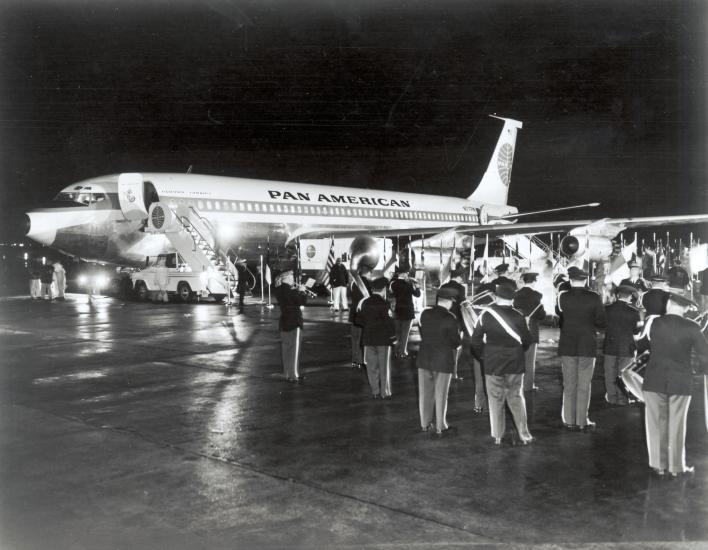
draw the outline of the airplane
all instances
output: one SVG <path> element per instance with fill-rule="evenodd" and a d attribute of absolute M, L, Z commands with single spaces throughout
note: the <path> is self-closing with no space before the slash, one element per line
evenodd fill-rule
<path fill-rule="evenodd" d="M 570 232 L 561 242 L 560 249 L 569 259 L 584 257 L 592 261 L 607 260 L 612 250 L 611 239 L 623 230 L 647 226 L 698 223 L 708 221 L 708 214 L 694 215 L 536 222 L 523 222 L 518 219 L 533 214 L 544 214 L 599 205 L 595 203 L 522 213 L 507 203 L 517 133 L 522 127 L 521 121 L 491 115 L 504 123 L 487 169 L 475 190 L 467 198 L 231 177 L 172 173 L 125 173 L 95 177 L 72 184 L 61 190 L 49 204 L 26 213 L 24 223 L 27 237 L 68 255 L 88 261 L 138 267 L 143 264 L 146 257 L 173 251 L 205 241 L 222 250 L 230 250 L 246 261 L 258 260 L 266 247 L 285 247 L 306 238 L 353 238 L 350 249 L 350 267 L 354 275 L 360 266 L 374 267 L 380 260 L 376 237 L 406 237 L 418 239 L 409 245 L 434 247 L 468 246 L 471 235 L 533 235 L 554 232 Z"/>

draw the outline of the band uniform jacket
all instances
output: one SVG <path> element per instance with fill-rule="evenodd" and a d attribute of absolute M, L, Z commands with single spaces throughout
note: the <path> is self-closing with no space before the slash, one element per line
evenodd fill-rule
<path fill-rule="evenodd" d="M 633 356 L 636 349 L 634 335 L 639 332 L 640 315 L 638 309 L 623 301 L 619 300 L 610 305 L 605 306 L 606 320 L 606 328 L 603 349 L 603 354 L 621 357 L 629 357 Z"/>
<path fill-rule="evenodd" d="M 641 303 L 645 310 L 647 316 L 652 315 L 662 315 L 666 314 L 666 309 L 669 293 L 661 289 L 651 289 L 642 296 Z"/>
<path fill-rule="evenodd" d="M 399 279 L 395 279 L 390 285 L 392 293 L 395 299 L 395 318 L 401 320 L 407 320 L 415 318 L 415 312 L 413 302 L 413 297 L 419 297 L 421 292 L 419 288 L 414 288 L 410 282 Z"/>
<path fill-rule="evenodd" d="M 703 373 L 708 372 L 708 343 L 695 322 L 674 314 L 653 318 L 648 337 L 639 341 L 639 349 L 643 351 L 647 346 L 650 350 L 650 358 L 647 364 L 642 390 L 673 395 L 692 395 L 692 381 L 691 352 L 695 350 L 695 355 Z"/>
<path fill-rule="evenodd" d="M 464 286 L 456 281 L 451 280 L 441 286 L 440 289 L 447 288 L 451 288 L 457 292 L 457 298 L 453 302 L 450 311 L 457 319 L 460 329 L 466 332 L 466 328 L 462 318 L 460 305 L 466 298 L 466 292 Z"/>
<path fill-rule="evenodd" d="M 275 293 L 281 312 L 279 323 L 279 330 L 283 332 L 288 332 L 298 328 L 303 328 L 303 318 L 300 306 L 305 305 L 307 301 L 306 295 L 287 284 L 284 283 L 275 288 Z"/>
<path fill-rule="evenodd" d="M 377 294 L 373 294 L 369 297 L 365 298 L 358 303 L 357 323 L 363 327 L 362 338 L 362 344 L 365 346 L 388 346 L 392 345 L 396 335 L 395 324 L 389 313 L 389 304 L 384 298 Z"/>
<path fill-rule="evenodd" d="M 620 286 L 624 285 L 631 286 L 641 292 L 645 292 L 649 290 L 649 287 L 646 282 L 643 278 L 639 278 L 635 281 L 633 281 L 629 278 L 625 278 L 620 282 Z"/>
<path fill-rule="evenodd" d="M 355 281 L 351 280 L 351 308 L 349 314 L 349 322 L 361 326 L 358 322 L 356 318 L 357 314 L 358 305 L 362 298 L 364 297 Z M 371 284 L 369 280 L 365 277 L 361 277 L 361 278 L 370 295 L 371 293 Z"/>
<path fill-rule="evenodd" d="M 489 312 L 483 309 L 473 333 L 471 345 L 473 354 L 476 358 L 484 363 L 485 374 L 492 375 L 521 374 L 525 372 L 525 352 L 531 344 L 531 335 L 527 326 L 525 318 L 522 313 L 510 306 L 501 306 L 494 304 L 486 309 L 493 309 L 520 338 L 521 343 L 509 334 Z"/>
<path fill-rule="evenodd" d="M 420 328 L 421 342 L 417 359 L 417 368 L 446 373 L 452 373 L 454 368 L 456 353 L 456 348 L 460 345 L 461 339 L 457 320 L 453 314 L 445 308 L 436 305 L 425 309 L 421 314 L 420 321 Z"/>
<path fill-rule="evenodd" d="M 604 307 L 598 294 L 588 289 L 577 287 L 571 287 L 571 289 L 560 293 L 557 300 L 556 311 L 559 317 L 561 327 L 558 352 L 559 356 L 584 357 L 595 357 L 597 348 L 595 336 L 597 330 L 605 328 L 606 320 Z"/>
<path fill-rule="evenodd" d="M 344 265 L 335 263 L 331 268 L 329 277 L 332 288 L 347 286 L 348 281 L 349 277 L 348 271 Z"/>
<path fill-rule="evenodd" d="M 529 287 L 522 287 L 515 295 L 513 303 L 514 308 L 522 312 L 525 317 L 528 321 L 528 325 L 532 343 L 539 343 L 539 321 L 545 319 L 546 313 L 541 301 L 543 297 L 541 293 Z"/>

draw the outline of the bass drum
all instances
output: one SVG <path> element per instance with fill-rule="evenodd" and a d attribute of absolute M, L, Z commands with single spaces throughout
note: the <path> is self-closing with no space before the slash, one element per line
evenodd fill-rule
<path fill-rule="evenodd" d="M 646 368 L 649 358 L 648 351 L 640 355 L 631 363 L 621 371 L 617 379 L 617 383 L 620 389 L 630 398 L 636 399 L 640 402 L 644 402 L 644 397 L 642 387 Z"/>

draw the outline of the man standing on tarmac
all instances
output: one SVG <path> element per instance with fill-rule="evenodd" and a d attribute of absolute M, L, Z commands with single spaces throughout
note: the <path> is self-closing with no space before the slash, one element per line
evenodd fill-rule
<path fill-rule="evenodd" d="M 531 335 L 531 343 L 525 354 L 525 374 L 523 387 L 524 391 L 538 391 L 539 387 L 535 385 L 536 352 L 539 341 L 539 321 L 545 319 L 546 313 L 541 301 L 544 295 L 534 289 L 538 278 L 538 273 L 534 272 L 527 272 L 522 275 L 523 287 L 515 293 L 513 305 L 516 309 L 522 312 L 527 321 L 528 328 Z"/>
<path fill-rule="evenodd" d="M 301 307 L 306 304 L 307 298 L 303 288 L 294 289 L 294 276 L 293 271 L 285 271 L 276 278 L 275 285 L 275 293 L 281 312 L 279 323 L 279 328 L 281 340 L 281 350 L 285 381 L 295 383 L 302 382 L 305 377 L 299 374 L 299 360 L 303 319 Z"/>
<path fill-rule="evenodd" d="M 433 307 L 427 308 L 421 313 L 420 322 L 421 343 L 417 359 L 419 390 L 419 408 L 422 431 L 430 431 L 434 429 L 437 434 L 441 435 L 450 429 L 446 421 L 448 394 L 457 348 L 461 344 L 458 321 L 450 311 L 458 294 L 454 288 L 439 288 L 437 295 L 437 304 Z M 435 425 L 433 425 L 433 413 L 435 417 Z"/>
<path fill-rule="evenodd" d="M 358 304 L 357 320 L 362 327 L 362 343 L 364 347 L 367 361 L 367 374 L 373 399 L 390 399 L 392 394 L 391 386 L 390 353 L 395 337 L 395 325 L 390 315 L 389 306 L 386 300 L 386 289 L 389 281 L 384 277 L 380 277 L 371 282 L 371 296 L 363 299 Z"/>
<path fill-rule="evenodd" d="M 472 337 L 472 350 L 477 358 L 484 361 L 486 383 L 489 403 L 491 434 L 496 445 L 501 445 L 505 429 L 505 404 L 508 404 L 513 416 L 521 443 L 525 445 L 531 442 L 533 438 L 528 430 L 526 408 L 522 385 L 525 369 L 525 353 L 531 342 L 531 337 L 523 314 L 512 307 L 515 292 L 515 288 L 508 284 L 501 284 L 496 286 L 496 303 L 482 311 Z"/>
<path fill-rule="evenodd" d="M 362 335 L 362 328 L 357 319 L 357 311 L 358 305 L 364 296 L 362 292 L 354 280 L 351 280 L 351 308 L 349 314 L 349 321 L 351 325 L 352 368 L 362 368 L 366 366 L 364 352 L 361 339 Z M 369 293 L 371 292 L 370 281 L 371 271 L 367 268 L 363 267 L 359 269 L 360 278 Z"/>
<path fill-rule="evenodd" d="M 341 304 L 341 311 L 348 311 L 347 292 L 347 287 L 349 279 L 349 275 L 347 269 L 342 263 L 341 258 L 337 257 L 330 271 L 329 278 L 332 289 L 333 297 L 333 311 L 338 313 Z"/>
<path fill-rule="evenodd" d="M 391 290 L 395 299 L 395 308 L 394 312 L 397 334 L 397 351 L 396 356 L 403 358 L 408 357 L 407 348 L 408 340 L 412 322 L 415 316 L 415 311 L 413 301 L 413 297 L 419 297 L 421 292 L 415 279 L 409 279 L 407 270 L 403 269 L 399 271 L 398 278 L 392 281 L 391 286 Z"/>
<path fill-rule="evenodd" d="M 450 281 L 440 286 L 440 290 L 447 289 L 453 290 L 455 294 L 450 311 L 456 318 L 460 329 L 465 337 L 469 340 L 472 334 L 467 334 L 465 325 L 462 317 L 460 304 L 466 299 L 466 293 L 465 288 L 462 284 L 463 276 L 463 271 L 461 269 L 453 271 L 450 275 Z M 464 345 L 457 347 L 452 380 L 464 380 L 458 374 L 458 367 L 463 358 L 467 359 L 469 355 Z"/>
<path fill-rule="evenodd" d="M 589 420 L 588 413 L 591 395 L 591 383 L 596 357 L 596 330 L 605 328 L 606 320 L 604 307 L 598 294 L 585 288 L 588 273 L 572 265 L 568 270 L 571 286 L 570 290 L 559 292 L 556 308 L 556 312 L 559 317 L 560 335 L 558 352 L 561 358 L 563 381 L 562 421 L 565 427 L 572 431 L 594 429 L 595 423 Z"/>
<path fill-rule="evenodd" d="M 606 391 L 605 398 L 608 403 L 615 405 L 627 405 L 628 401 L 616 383 L 619 372 L 631 362 L 635 354 L 636 346 L 634 336 L 640 331 L 640 313 L 631 303 L 636 302 L 637 292 L 635 286 L 621 285 L 615 290 L 617 298 L 615 302 L 605 307 L 606 317 L 606 328 L 603 348 L 605 383 Z"/>
<path fill-rule="evenodd" d="M 651 351 L 644 378 L 643 391 L 645 402 L 645 420 L 649 465 L 658 475 L 664 475 L 667 470 L 673 476 L 694 472 L 694 468 L 685 464 L 686 417 L 691 398 L 693 379 L 691 356 L 693 350 L 703 373 L 708 373 L 708 343 L 697 324 L 683 317 L 688 310 L 697 304 L 679 294 L 669 293 L 666 315 L 653 318 L 645 331 L 646 337 L 639 341 L 640 351 L 648 347 Z"/>

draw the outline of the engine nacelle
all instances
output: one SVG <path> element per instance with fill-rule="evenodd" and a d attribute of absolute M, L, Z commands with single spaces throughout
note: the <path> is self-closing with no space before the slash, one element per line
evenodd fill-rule
<path fill-rule="evenodd" d="M 587 246 L 589 249 L 589 261 L 606 261 L 612 253 L 613 248 L 611 240 L 605 237 L 595 236 L 591 235 L 587 237 L 580 235 L 576 236 L 572 235 L 568 235 L 561 240 L 560 249 L 561 253 L 571 258 L 576 258 L 585 254 Z"/>
<path fill-rule="evenodd" d="M 356 270 L 361 267 L 365 267 L 372 270 L 377 266 L 380 257 L 380 253 L 375 239 L 367 236 L 357 236 L 352 242 L 350 246 L 350 266 L 352 270 Z"/>

